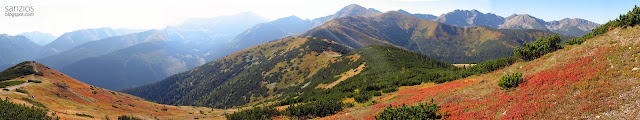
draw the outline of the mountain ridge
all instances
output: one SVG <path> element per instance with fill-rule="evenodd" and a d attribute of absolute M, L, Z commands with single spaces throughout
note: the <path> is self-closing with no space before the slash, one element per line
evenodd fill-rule
<path fill-rule="evenodd" d="M 497 29 L 483 26 L 462 28 L 434 21 L 430 21 L 421 19 L 395 11 L 390 11 L 376 16 L 368 17 L 355 16 L 335 19 L 300 35 L 301 36 L 316 36 L 336 41 L 354 48 L 361 48 L 370 45 L 388 45 L 397 46 L 428 55 L 431 57 L 453 63 L 472 63 L 512 55 L 512 49 L 520 45 L 525 42 L 531 42 L 542 36 L 549 36 L 553 33 L 539 30 L 513 29 Z M 567 39 L 570 37 L 564 36 L 563 38 Z"/>

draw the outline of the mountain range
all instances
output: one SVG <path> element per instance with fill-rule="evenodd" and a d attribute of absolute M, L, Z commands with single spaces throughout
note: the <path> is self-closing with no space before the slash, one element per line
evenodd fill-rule
<path fill-rule="evenodd" d="M 35 55 L 40 48 L 42 47 L 27 38 L 26 37 L 21 35 L 13 36 L 5 34 L 0 34 L 0 69 L 5 69 L 23 61 L 33 59 L 36 57 Z"/>
<path fill-rule="evenodd" d="M 146 119 L 224 119 L 288 119 L 368 119 L 412 117 L 430 117 L 442 119 L 638 119 L 638 101 L 640 41 L 638 23 L 640 8 L 636 7 L 626 15 L 603 25 L 577 18 L 554 21 L 545 21 L 526 14 L 519 14 L 503 17 L 490 13 L 485 14 L 475 10 L 457 10 L 437 17 L 429 14 L 410 13 L 403 10 L 382 12 L 352 4 L 331 15 L 311 20 L 305 20 L 291 16 L 268 22 L 264 19 L 252 13 L 188 20 L 182 24 L 159 30 L 133 31 L 114 30 L 110 28 L 88 29 L 66 33 L 51 43 L 41 46 L 24 36 L 0 34 L 0 64 L 18 64 L 0 72 L 0 98 L 23 106 L 51 111 L 48 115 L 71 119 L 108 119 L 124 115 Z M 451 63 L 472 63 L 456 67 Z M 17 62 L 32 59 L 44 64 L 31 61 Z"/>
<path fill-rule="evenodd" d="M 549 36 L 555 34 L 547 31 L 522 29 L 515 30 L 503 29 L 496 29 L 484 26 L 463 28 L 445 24 L 434 21 L 425 20 L 395 11 L 391 11 L 376 16 L 368 17 L 347 17 L 335 19 L 302 34 L 302 36 L 315 36 L 330 39 L 354 48 L 360 48 L 372 45 L 391 45 L 401 47 L 427 55 L 431 57 L 451 63 L 473 63 L 513 55 L 512 49 L 520 45 L 525 42 L 532 42 L 542 36 Z M 564 36 L 565 41 L 572 37 Z"/>
<path fill-rule="evenodd" d="M 408 76 L 410 80 L 435 81 L 433 71 L 443 71 L 442 76 L 447 76 L 449 70 L 456 70 L 453 66 L 437 59 L 455 62 L 465 62 L 480 61 L 512 55 L 513 48 L 525 42 L 532 42 L 542 36 L 549 36 L 555 34 L 550 32 L 538 30 L 500 30 L 484 26 L 463 28 L 421 19 L 395 11 L 391 11 L 371 16 L 350 16 L 333 19 L 296 37 L 288 37 L 283 39 L 262 44 L 243 50 L 185 72 L 170 76 L 159 82 L 135 88 L 123 90 L 124 92 L 157 102 L 165 104 L 205 106 L 219 108 L 226 108 L 245 105 L 258 102 L 271 102 L 275 99 L 280 99 L 284 96 L 296 97 L 300 91 L 314 92 L 320 88 L 335 86 L 354 89 L 354 84 L 340 84 L 342 80 L 351 81 L 367 76 L 374 76 L 375 71 L 391 70 L 391 68 L 404 69 L 410 65 L 412 69 L 423 68 L 438 69 L 425 73 L 419 70 L 410 72 L 412 74 L 428 74 L 424 76 Z M 403 80 L 375 79 L 380 81 L 397 82 L 393 84 L 414 84 Z M 394 57 L 401 57 L 412 62 L 402 62 L 376 61 L 380 59 L 393 61 Z M 350 72 L 350 70 L 362 72 L 367 75 L 359 75 L 360 72 Z M 426 62 L 417 65 L 416 61 Z"/>
<path fill-rule="evenodd" d="M 352 16 L 372 16 L 380 13 L 380 11 L 370 8 L 368 9 L 358 5 L 353 4 L 343 8 L 335 13 L 324 17 L 317 18 L 310 20 L 303 20 L 295 16 L 291 16 L 275 20 L 270 22 L 264 23 L 259 24 L 250 28 L 238 35 L 227 43 L 228 48 L 233 50 L 232 52 L 238 51 L 244 49 L 260 44 L 275 40 L 289 36 L 295 35 L 306 31 L 312 28 L 320 25 L 330 20 L 337 18 Z"/>
<path fill-rule="evenodd" d="M 249 47 L 289 36 L 305 37 L 311 33 L 320 37 L 335 39 L 331 34 L 320 34 L 319 28 L 331 28 L 327 26 L 323 26 L 326 22 L 337 19 L 360 16 L 364 20 L 382 14 L 377 10 L 353 4 L 343 8 L 334 14 L 310 20 L 303 20 L 294 16 L 287 17 L 268 22 L 264 19 L 252 13 L 243 13 L 236 15 L 211 18 L 202 18 L 187 20 L 182 25 L 170 26 L 161 30 L 153 30 L 141 32 L 137 30 L 104 28 L 79 30 L 63 34 L 52 43 L 26 51 L 38 51 L 31 57 L 22 58 L 11 63 L 3 63 L 4 69 L 22 60 L 35 60 L 85 82 L 89 82 L 98 86 L 116 90 L 151 83 L 177 73 L 191 69 L 208 61 L 214 60 Z M 492 28 L 472 27 L 459 29 L 444 25 L 428 26 L 436 31 L 451 30 L 458 30 L 454 32 L 448 31 L 454 37 L 415 38 L 407 39 L 406 36 L 419 35 L 420 31 L 400 32 L 381 31 L 368 33 L 365 36 L 380 40 L 372 43 L 357 43 L 363 45 L 355 45 L 347 41 L 340 42 L 354 48 L 359 48 L 369 45 L 393 45 L 397 47 L 401 47 L 452 63 L 472 63 L 507 55 L 511 54 L 510 49 L 524 42 L 530 42 L 536 39 L 538 35 L 549 35 L 548 31 L 522 30 L 518 32 L 509 32 L 519 30 L 497 30 Z M 140 70 L 130 69 L 119 71 L 126 67 L 129 60 L 124 58 L 149 59 L 150 58 L 141 58 L 141 54 L 155 54 L 169 58 L 176 58 L 171 62 L 161 62 L 149 60 L 141 60 L 143 64 L 155 69 L 139 68 L 153 71 L 147 72 L 152 74 L 142 74 L 126 77 L 125 73 L 132 73 Z M 433 15 L 421 14 L 411 14 L 403 10 L 397 12 L 411 15 L 418 19 L 437 20 L 444 18 L 444 23 L 453 19 L 467 19 L 471 17 L 478 20 L 467 25 L 473 26 L 482 25 L 488 25 L 489 22 L 479 22 L 496 15 L 489 14 L 485 15 L 474 10 L 476 14 L 459 17 L 449 17 L 455 15 L 443 15 L 437 18 Z M 469 41 L 452 44 L 448 43 L 454 40 L 466 40 L 470 38 L 479 38 L 480 36 L 466 35 L 459 36 L 462 32 L 473 31 L 497 31 L 501 34 L 508 34 L 500 37 L 487 37 L 479 42 L 470 43 Z M 590 29 L 583 24 L 590 22 L 575 19 L 576 23 L 566 20 L 553 23 L 554 30 L 574 30 L 572 26 L 582 26 L 577 28 Z M 165 47 L 130 47 L 155 40 L 154 44 Z M 357 38 L 362 36 L 345 32 L 331 31 L 332 34 Z M 434 48 L 424 45 L 432 45 L 437 44 L 449 44 L 451 49 Z M 94 71 L 104 71 L 105 76 L 112 77 L 97 77 L 93 74 L 74 74 L 78 73 L 90 73 Z M 94 67 L 78 67 L 80 66 L 122 66 L 118 68 L 110 69 Z M 147 53 L 155 50 L 162 51 L 175 51 L 170 54 Z M 403 34 L 404 38 L 396 38 L 390 34 Z M 406 30 L 427 26 L 416 25 L 407 28 Z M 169 65 L 179 64 L 184 67 L 162 67 Z M 340 24 L 338 21 L 349 22 L 356 21 L 335 20 L 332 24 Z M 112 84 L 104 86 L 100 83 L 124 83 L 118 85 Z M 407 21 L 388 21 L 381 21 L 391 23 L 395 22 L 402 23 Z M 95 61 L 112 61 L 110 62 L 86 62 L 90 60 Z M 356 29 L 368 29 L 355 26 L 350 26 Z M 120 50 L 127 51 L 132 53 L 121 52 L 113 53 Z M 446 39 L 452 39 L 447 42 L 439 42 Z M 181 53 L 181 56 L 171 55 L 175 53 Z M 151 80 L 140 80 L 140 78 L 148 78 Z M 459 10 L 451 14 L 465 11 Z M 363 23 L 378 27 L 371 23 Z M 413 18 L 409 21 L 419 21 Z M 323 33 L 331 32 L 325 29 Z M 497 44 L 495 40 L 503 42 Z M 133 81 L 146 81 L 141 83 Z M 474 34 L 480 32 L 469 32 Z"/>
<path fill-rule="evenodd" d="M 578 37 L 590 32 L 592 28 L 593 29 L 599 26 L 599 24 L 589 21 L 583 19 L 575 18 L 567 18 L 557 21 L 546 21 L 532 16 L 528 14 L 514 14 L 510 16 L 506 17 L 499 16 L 494 14 L 490 13 L 485 14 L 476 10 L 456 10 L 451 12 L 444 14 L 437 18 L 437 21 L 447 24 L 457 26 L 463 27 L 478 26 L 489 26 L 494 28 L 503 29 L 534 29 L 548 31 L 570 36 Z"/>
<path fill-rule="evenodd" d="M 39 58 L 46 57 L 60 53 L 68 50 L 74 47 L 82 44 L 88 42 L 103 39 L 109 37 L 122 35 L 126 34 L 121 31 L 117 31 L 113 29 L 109 28 L 100 28 L 96 29 L 86 29 L 65 33 L 50 43 L 43 46 L 43 47 L 38 53 Z"/>
<path fill-rule="evenodd" d="M 18 34 L 24 36 L 28 38 L 37 44 L 42 46 L 47 44 L 53 41 L 58 37 L 53 35 L 52 34 L 39 32 L 38 31 L 34 31 L 32 32 L 26 32 Z"/>

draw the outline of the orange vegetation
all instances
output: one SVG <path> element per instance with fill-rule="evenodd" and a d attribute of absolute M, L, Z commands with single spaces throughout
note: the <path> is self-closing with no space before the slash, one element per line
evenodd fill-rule
<path fill-rule="evenodd" d="M 337 114 L 321 119 L 372 119 L 389 105 L 395 106 L 405 104 L 413 105 L 426 102 L 433 101 L 441 106 L 439 113 L 445 115 L 444 119 L 593 119 L 602 118 L 606 119 L 617 118 L 630 119 L 639 118 L 640 99 L 638 99 L 640 94 L 640 74 L 639 69 L 640 43 L 640 27 L 624 29 L 616 29 L 605 34 L 586 41 L 583 45 L 570 46 L 532 61 L 516 63 L 504 69 L 481 75 L 440 84 L 425 84 L 400 88 L 399 91 L 374 98 L 378 103 L 367 106 L 359 106 L 345 110 Z M 497 84 L 501 76 L 514 72 L 523 73 L 525 82 L 515 89 L 505 90 L 500 90 Z"/>
<path fill-rule="evenodd" d="M 36 70 L 43 73 L 43 76 L 29 75 L 24 78 L 16 78 L 19 79 L 41 80 L 43 83 L 32 83 L 24 87 L 20 88 L 29 92 L 26 94 L 10 91 L 4 91 L 0 96 L 2 98 L 9 98 L 12 102 L 23 103 L 31 105 L 28 101 L 24 101 L 23 98 L 27 98 L 32 99 L 46 106 L 51 112 L 63 119 L 92 119 L 88 117 L 76 116 L 75 113 L 89 115 L 94 117 L 93 119 L 107 119 L 105 118 L 115 119 L 119 116 L 124 115 L 133 116 L 145 119 L 192 119 L 196 118 L 203 119 L 224 119 L 223 113 L 235 111 L 233 110 L 215 110 L 210 108 L 200 107 L 164 105 L 150 102 L 134 96 L 97 87 L 88 85 L 40 64 L 36 63 L 31 63 Z"/>

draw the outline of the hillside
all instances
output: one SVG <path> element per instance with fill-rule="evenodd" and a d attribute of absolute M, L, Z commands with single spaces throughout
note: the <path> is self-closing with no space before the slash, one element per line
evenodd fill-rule
<path fill-rule="evenodd" d="M 335 19 L 311 30 L 302 34 L 304 36 L 311 35 L 330 39 L 354 48 L 361 48 L 370 45 L 392 45 L 401 47 L 427 55 L 431 57 L 451 63 L 468 63 L 479 62 L 492 59 L 496 59 L 503 56 L 509 56 L 513 55 L 513 48 L 520 45 L 525 42 L 533 42 L 541 36 L 548 36 L 554 33 L 537 30 L 518 30 L 496 29 L 488 27 L 474 27 L 462 28 L 436 22 L 421 19 L 394 11 L 390 11 L 382 14 L 371 17 L 348 17 Z M 569 39 L 566 35 L 563 39 Z"/>
<path fill-rule="evenodd" d="M 332 61 L 336 59 L 335 57 L 346 53 L 350 49 L 336 43 L 316 38 L 308 37 L 306 38 L 285 38 L 281 40 L 263 44 L 246 49 L 209 63 L 185 72 L 171 76 L 159 82 L 132 89 L 125 90 L 123 91 L 149 100 L 168 104 L 189 105 L 208 106 L 220 108 L 224 108 L 241 105 L 251 102 L 262 100 L 270 96 L 274 96 L 283 92 L 292 87 L 301 87 L 305 83 L 309 81 L 304 79 L 310 77 Z"/>
<path fill-rule="evenodd" d="M 150 100 L 165 104 L 185 105 L 208 106 L 219 108 L 228 108 L 250 106 L 276 106 L 280 109 L 297 108 L 286 106 L 299 104 L 312 105 L 326 101 L 352 101 L 348 104 L 371 104 L 369 99 L 384 93 L 393 92 L 400 86 L 407 86 L 434 82 L 441 83 L 462 77 L 460 69 L 442 61 L 436 60 L 420 54 L 392 46 L 371 46 L 355 50 L 331 41 L 314 37 L 296 38 L 289 37 L 284 39 L 260 45 L 241 51 L 186 72 L 171 76 L 160 82 L 122 91 Z M 250 116 L 239 114 L 234 114 L 238 116 Z M 257 119 L 248 117 L 240 119 Z"/>
<path fill-rule="evenodd" d="M 239 34 L 230 40 L 225 43 L 225 48 L 230 49 L 224 52 L 231 53 L 257 45 L 271 41 L 277 40 L 285 37 L 295 35 L 306 31 L 314 27 L 322 24 L 328 21 L 336 18 L 352 16 L 370 16 L 381 13 L 374 9 L 368 9 L 364 7 L 354 4 L 345 6 L 345 7 L 333 14 L 323 17 L 317 18 L 310 20 L 303 20 L 295 16 L 291 16 L 279 19 L 269 22 L 259 24 L 252 27 Z"/>
<path fill-rule="evenodd" d="M 113 90 L 121 90 L 127 88 L 135 87 L 156 82 L 174 74 L 189 70 L 205 63 L 201 55 L 194 51 L 183 48 L 176 48 L 171 42 L 161 41 L 155 41 L 153 42 L 145 42 L 112 52 L 108 54 L 100 56 L 83 59 L 65 66 L 60 71 L 85 83 Z"/>
<path fill-rule="evenodd" d="M 189 119 L 198 118 L 219 119 L 225 111 L 202 107 L 176 106 L 158 104 L 146 101 L 140 98 L 123 93 L 113 91 L 85 84 L 38 63 L 32 62 L 24 62 L 9 69 L 14 71 L 19 70 L 32 72 L 21 72 L 22 74 L 16 74 L 15 78 L 5 81 L 0 81 L 2 83 L 17 81 L 23 81 L 22 84 L 8 86 L 4 90 L 0 91 L 0 98 L 16 103 L 50 110 L 49 115 L 60 117 L 63 119 L 115 119 L 119 116 L 123 115 L 132 116 L 145 119 Z M 4 77 L 9 70 L 6 70 L 1 73 Z M 18 72 L 10 72 L 14 74 Z M 28 80 L 30 82 L 23 82 Z"/>
<path fill-rule="evenodd" d="M 43 46 L 43 49 L 38 52 L 39 58 L 45 57 L 57 54 L 68 50 L 74 47 L 90 41 L 98 40 L 114 36 L 117 36 L 127 34 L 126 31 L 120 31 L 109 28 L 98 28 L 96 29 L 83 29 L 65 33 L 57 38 L 57 39 Z"/>
<path fill-rule="evenodd" d="M 418 103 L 435 103 L 441 106 L 438 114 L 443 115 L 444 119 L 632 119 L 640 117 L 635 113 L 639 112 L 638 95 L 640 80 L 639 68 L 640 48 L 639 38 L 640 26 L 623 28 L 614 28 L 606 33 L 587 40 L 580 45 L 565 46 L 565 48 L 528 62 L 519 62 L 503 69 L 486 74 L 471 77 L 442 84 L 425 84 L 407 87 L 402 87 L 396 92 L 373 98 L 378 103 L 367 106 L 356 107 L 342 111 L 338 114 L 322 119 L 372 119 L 389 105 L 397 106 L 403 104 L 414 105 Z M 516 72 L 523 73 L 524 83 L 519 84 L 518 88 L 507 90 L 501 90 L 498 84 L 501 76 Z"/>
<path fill-rule="evenodd" d="M 160 31 L 156 30 L 149 30 L 143 32 L 135 33 L 119 36 L 111 37 L 99 40 L 89 41 L 83 44 L 77 46 L 68 50 L 55 55 L 35 60 L 36 61 L 46 65 L 55 69 L 61 69 L 66 66 L 75 62 L 88 58 L 100 56 L 141 43 L 153 41 L 168 41 L 167 36 Z"/>

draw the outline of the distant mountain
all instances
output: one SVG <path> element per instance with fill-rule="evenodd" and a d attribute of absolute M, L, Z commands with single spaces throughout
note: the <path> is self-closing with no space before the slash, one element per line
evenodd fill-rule
<path fill-rule="evenodd" d="M 437 21 L 447 24 L 456 26 L 461 27 L 484 26 L 489 26 L 493 28 L 504 29 L 533 29 L 549 31 L 561 34 L 566 35 L 577 37 L 581 36 L 589 32 L 593 29 L 600 25 L 598 24 L 587 20 L 576 18 L 571 19 L 567 18 L 557 21 L 545 21 L 532 16 L 527 14 L 516 14 L 506 17 L 506 18 L 490 13 L 485 14 L 476 10 L 456 10 L 451 12 L 443 14 L 437 18 Z M 410 15 L 414 15 L 404 11 L 398 11 Z M 419 18 L 421 17 L 415 16 Z"/>
<path fill-rule="evenodd" d="M 43 48 L 38 54 L 39 57 L 45 57 L 53 55 L 64 52 L 74 47 L 82 44 L 88 42 L 103 39 L 108 37 L 117 36 L 125 34 L 117 31 L 110 28 L 99 28 L 97 29 L 86 29 L 65 33 L 52 42 L 48 44 L 46 44 Z"/>
<path fill-rule="evenodd" d="M 485 14 L 482 13 L 474 9 L 475 10 L 456 10 L 442 15 L 436 20 L 438 21 L 447 24 L 461 27 L 482 26 L 489 26 L 494 28 L 498 28 L 498 26 L 504 23 L 505 19 L 497 15 L 491 13 Z"/>
<path fill-rule="evenodd" d="M 438 18 L 439 17 L 429 14 L 423 14 L 415 13 L 413 14 L 408 12 L 401 9 L 396 11 L 398 11 L 398 12 L 409 15 L 414 16 L 414 17 L 426 20 L 437 20 Z"/>
<path fill-rule="evenodd" d="M 313 19 L 312 22 L 314 27 L 319 25 L 323 24 L 323 23 L 336 18 L 351 16 L 372 16 L 381 13 L 381 12 L 372 8 L 367 9 L 367 8 L 361 6 L 356 4 L 352 4 L 343 8 L 337 12 L 335 14 L 323 17 Z"/>
<path fill-rule="evenodd" d="M 101 56 L 84 59 L 65 66 L 61 71 L 74 78 L 81 80 L 86 83 L 114 90 L 118 90 L 142 85 L 155 82 L 174 74 L 182 72 L 198 66 L 204 64 L 205 60 L 197 52 L 190 49 L 176 48 L 166 41 L 153 41 L 146 42 L 129 47 Z"/>
<path fill-rule="evenodd" d="M 424 20 L 395 11 L 391 11 L 372 17 L 363 17 L 355 16 L 335 19 L 302 34 L 302 36 L 316 36 L 336 41 L 354 48 L 360 48 L 372 45 L 392 45 L 401 47 L 424 54 L 437 59 L 446 61 L 450 63 L 463 63 L 478 62 L 491 59 L 495 59 L 504 56 L 509 56 L 513 55 L 513 48 L 520 45 L 525 42 L 532 42 L 542 36 L 550 36 L 554 33 L 538 30 L 520 30 L 498 29 L 483 26 L 462 28 L 433 21 Z M 566 35 L 564 38 L 569 39 Z"/>
<path fill-rule="evenodd" d="M 226 16 L 222 16 L 210 18 L 198 18 L 190 19 L 185 21 L 181 24 L 176 26 L 169 26 L 164 29 L 170 39 L 175 40 L 181 40 L 195 48 L 206 49 L 200 47 L 209 47 L 212 45 L 216 45 L 216 47 L 222 46 L 227 41 L 231 40 L 235 36 L 255 25 L 261 23 L 268 21 L 255 13 L 247 12 L 239 14 Z"/>
<path fill-rule="evenodd" d="M 246 30 L 227 43 L 226 47 L 231 49 L 227 52 L 230 53 L 251 47 L 260 44 L 275 40 L 289 36 L 301 33 L 306 31 L 329 20 L 342 17 L 353 16 L 370 16 L 381 13 L 379 11 L 372 8 L 367 9 L 367 8 L 355 4 L 350 5 L 346 6 L 334 14 L 327 16 L 310 20 L 303 20 L 295 16 L 291 16 L 279 19 L 269 22 L 256 25 Z"/>
<path fill-rule="evenodd" d="M 601 25 L 587 20 L 576 18 L 568 19 L 570 18 L 566 18 L 559 21 L 553 21 L 547 22 L 546 27 L 550 30 L 557 33 L 574 36 L 580 36 L 588 33 L 593 29 L 594 29 Z"/>
<path fill-rule="evenodd" d="M 211 111 L 214 109 L 201 107 L 187 107 L 166 105 L 150 102 L 138 97 L 84 83 L 41 64 L 34 62 L 23 62 L 12 67 L 12 71 L 30 71 L 30 74 L 20 74 L 15 76 L 16 78 L 9 80 L 15 82 L 26 81 L 19 85 L 11 86 L 4 88 L 0 92 L 0 98 L 27 106 L 46 110 L 56 114 L 46 114 L 63 119 L 90 119 L 95 118 L 117 118 L 124 115 L 129 116 L 133 116 L 143 119 L 190 119 L 202 117 L 206 117 L 212 119 L 222 119 L 223 114 L 223 110 Z M 3 75 L 12 74 L 9 70 L 0 72 Z M 207 115 L 197 113 L 201 111 L 207 111 Z M 2 116 L 4 119 L 8 116 Z"/>
<path fill-rule="evenodd" d="M 43 58 L 36 60 L 36 61 L 51 67 L 55 69 L 61 69 L 67 65 L 83 59 L 104 55 L 117 50 L 122 49 L 138 44 L 145 42 L 152 41 L 166 41 L 168 40 L 167 36 L 160 31 L 156 30 L 150 30 L 143 32 L 130 34 L 119 36 L 111 37 L 100 40 L 90 41 L 86 43 L 73 48 L 67 51 L 51 56 Z"/>
<path fill-rule="evenodd" d="M 227 43 L 229 48 L 231 48 L 235 50 L 239 50 L 243 49 L 263 43 L 274 40 L 282 38 L 288 36 L 297 34 L 305 31 L 311 28 L 312 24 L 310 20 L 303 20 L 295 16 L 291 16 L 282 18 L 269 22 L 256 25 L 246 30 Z"/>
<path fill-rule="evenodd" d="M 222 57 L 228 54 L 224 52 L 224 41 L 228 41 L 231 37 L 236 35 L 243 30 L 260 22 L 264 22 L 264 19 L 252 13 L 237 14 L 239 15 L 224 16 L 212 18 L 192 19 L 181 25 L 168 27 L 162 30 L 150 30 L 142 32 L 116 36 L 94 41 L 88 42 L 56 55 L 36 60 L 55 69 L 59 69 L 64 73 L 71 75 L 79 80 L 102 87 L 117 90 L 155 82 L 173 74 L 188 70 L 212 60 Z"/>
<path fill-rule="evenodd" d="M 55 40 L 57 37 L 53 35 L 48 33 L 44 33 L 36 31 L 32 31 L 34 32 L 26 32 L 18 34 L 24 36 L 28 38 L 37 44 L 42 46 L 47 44 Z"/>
<path fill-rule="evenodd" d="M 544 30 L 548 30 L 545 25 L 546 23 L 544 20 L 536 18 L 527 14 L 521 14 L 517 15 L 515 14 L 505 18 L 504 24 L 500 25 L 499 29 L 500 28 L 507 29 L 533 29 Z"/>
<path fill-rule="evenodd" d="M 0 34 L 0 69 L 3 70 L 14 65 L 23 61 L 30 60 L 34 59 L 36 54 L 41 48 L 42 47 L 38 45 L 26 37 L 21 35 L 13 36 L 12 36 L 5 34 Z"/>
<path fill-rule="evenodd" d="M 222 16 L 210 18 L 200 18 L 190 19 L 179 25 L 173 26 L 169 26 L 162 30 L 170 40 L 183 42 L 176 43 L 184 48 L 190 48 L 207 53 L 206 60 L 209 61 L 223 57 L 237 50 L 230 51 L 226 43 L 246 30 L 257 24 L 266 22 L 267 20 L 254 13 L 248 12 L 239 14 L 226 16 Z"/>

